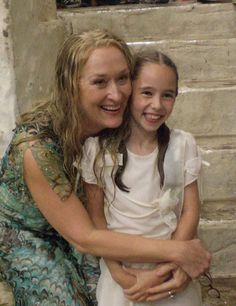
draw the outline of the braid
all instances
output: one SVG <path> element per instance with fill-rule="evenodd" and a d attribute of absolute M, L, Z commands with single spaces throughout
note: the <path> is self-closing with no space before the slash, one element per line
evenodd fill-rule
<path fill-rule="evenodd" d="M 164 183 L 165 176 L 164 171 L 164 162 L 165 156 L 168 146 L 170 138 L 170 130 L 166 124 L 164 122 L 159 128 L 157 132 L 158 146 L 159 153 L 158 154 L 158 159 L 157 163 L 158 169 L 160 176 L 160 187 L 163 187 Z"/>
<path fill-rule="evenodd" d="M 134 80 L 138 79 L 140 72 L 143 66 L 148 63 L 152 63 L 156 64 L 165 65 L 170 68 L 171 68 L 174 73 L 176 77 L 176 97 L 178 94 L 178 83 L 179 77 L 177 68 L 174 62 L 166 55 L 156 50 L 152 49 L 145 49 L 147 50 L 142 50 L 136 53 L 135 58 L 134 65 Z M 157 165 L 160 177 L 160 187 L 163 187 L 165 178 L 164 171 L 164 161 L 170 138 L 170 130 L 164 122 L 159 128 L 157 132 L 158 152 L 159 150 L 158 156 Z"/>
<path fill-rule="evenodd" d="M 122 140 L 119 145 L 118 150 L 118 152 L 122 154 L 123 156 L 123 164 L 118 166 L 118 168 L 115 175 L 115 180 L 114 178 L 115 183 L 122 191 L 129 192 L 129 188 L 122 182 L 122 176 L 126 166 L 128 158 L 128 155 L 126 147 L 124 140 Z"/>

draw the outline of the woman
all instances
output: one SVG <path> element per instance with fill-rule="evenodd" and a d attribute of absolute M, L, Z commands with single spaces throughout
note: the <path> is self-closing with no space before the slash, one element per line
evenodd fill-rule
<path fill-rule="evenodd" d="M 0 186 L 0 258 L 1 276 L 12 287 L 16 305 L 92 305 L 86 286 L 80 264 L 82 259 L 79 252 L 92 254 L 120 260 L 152 262 L 169 261 L 181 266 L 191 277 L 197 277 L 209 267 L 210 256 L 198 240 L 185 242 L 169 241 L 159 241 L 101 230 L 95 228 L 76 193 L 80 186 L 76 178 L 77 170 L 73 165 L 76 159 L 79 165 L 82 153 L 82 144 L 87 137 L 97 134 L 107 129 L 114 129 L 121 124 L 128 100 L 131 93 L 131 82 L 132 60 L 129 49 L 122 40 L 106 32 L 96 31 L 71 36 L 64 44 L 58 55 L 56 66 L 56 78 L 54 95 L 51 101 L 38 107 L 32 112 L 23 115 L 17 126 L 11 143 L 2 160 Z M 185 253 L 189 254 L 186 261 Z"/>

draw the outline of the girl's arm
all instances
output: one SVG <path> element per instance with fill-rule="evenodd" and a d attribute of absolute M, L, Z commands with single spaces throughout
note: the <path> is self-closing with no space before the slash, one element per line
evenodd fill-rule
<path fill-rule="evenodd" d="M 178 240 L 190 240 L 196 237 L 197 235 L 197 231 L 199 220 L 199 198 L 197 181 L 195 181 L 185 187 L 184 190 L 184 202 L 182 211 L 180 219 L 176 230 L 173 234 L 171 239 Z"/>
<path fill-rule="evenodd" d="M 37 164 L 30 149 L 27 149 L 24 154 L 24 178 L 35 202 L 42 213 L 48 221 L 63 237 L 80 251 L 93 254 L 99 256 L 106 257 L 118 260 L 124 260 L 138 262 L 156 262 L 169 261 L 181 266 L 188 274 L 195 278 L 204 272 L 209 267 L 210 259 L 210 255 L 204 248 L 199 240 L 183 242 L 179 241 L 157 241 L 153 239 L 147 239 L 137 236 L 128 235 L 104 230 L 96 230 L 83 205 L 73 192 L 64 202 L 59 198 L 53 190 Z"/>
<path fill-rule="evenodd" d="M 197 231 L 199 220 L 199 198 L 197 180 L 188 185 L 184 189 L 184 200 L 183 207 L 180 219 L 176 231 L 172 234 L 172 239 L 177 240 L 187 240 L 195 238 L 197 235 Z M 183 290 L 186 286 L 189 281 L 188 275 L 179 267 L 174 266 L 172 271 L 173 277 L 169 281 L 162 284 L 154 287 L 147 291 L 151 294 L 149 301 L 159 300 L 168 296 L 168 292 L 173 289 L 177 292 Z M 157 268 L 157 272 L 160 276 L 170 270 L 166 271 L 165 267 L 159 270 L 159 272 Z"/>

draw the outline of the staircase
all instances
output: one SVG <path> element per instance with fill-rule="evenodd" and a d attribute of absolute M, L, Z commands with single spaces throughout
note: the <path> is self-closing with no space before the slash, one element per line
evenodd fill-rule
<path fill-rule="evenodd" d="M 203 167 L 200 185 L 201 197 L 201 218 L 199 234 L 213 255 L 211 271 L 214 281 L 214 285 L 219 289 L 224 300 L 228 302 L 228 306 L 236 306 L 236 165 L 236 7 L 231 3 L 207 4 L 194 3 L 190 4 L 179 4 L 172 3 L 162 6 L 141 4 L 131 5 L 82 8 L 58 11 L 57 18 L 66 30 L 66 35 L 73 33 L 79 33 L 85 30 L 101 28 L 110 30 L 124 38 L 133 49 L 154 47 L 168 54 L 176 63 L 179 69 L 180 79 L 180 91 L 172 117 L 168 125 L 186 130 L 194 134 L 199 145 L 203 150 L 203 159 L 211 165 Z M 11 306 L 10 297 L 4 283 L 0 284 L 0 304 L 6 302 Z M 225 305 L 216 299 L 209 297 L 206 292 L 208 288 L 203 288 L 204 300 L 204 306 Z M 56 35 L 54 30 L 52 35 Z"/>
<path fill-rule="evenodd" d="M 203 159 L 210 163 L 210 167 L 204 167 L 200 184 L 202 211 L 200 229 L 200 235 L 212 253 L 213 259 L 211 271 L 214 278 L 214 283 L 220 291 L 224 299 L 228 301 L 229 305 L 236 305 L 236 172 L 236 14 L 236 8 L 232 3 L 210 4 L 171 4 L 167 6 L 134 5 L 85 9 L 61 11 L 57 15 L 67 24 L 67 31 L 71 33 L 78 33 L 88 29 L 102 28 L 111 30 L 124 38 L 134 49 L 154 47 L 168 54 L 178 64 L 180 77 L 180 93 L 169 125 L 186 130 L 194 134 L 199 145 L 203 150 Z M 207 294 L 204 289 L 204 302 L 206 306 L 221 304 L 215 299 L 211 299 Z"/>

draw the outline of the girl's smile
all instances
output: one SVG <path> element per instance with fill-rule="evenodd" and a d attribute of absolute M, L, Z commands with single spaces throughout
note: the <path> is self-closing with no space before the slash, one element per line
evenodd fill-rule
<path fill-rule="evenodd" d="M 175 99 L 177 90 L 177 84 L 176 76 L 172 69 L 165 64 L 146 63 L 141 69 L 139 73 L 138 78 L 134 81 L 132 102 L 131 106 L 132 120 L 132 129 L 140 132 L 148 136 L 154 136 L 161 125 L 163 123 L 168 119 L 173 109 Z"/>

